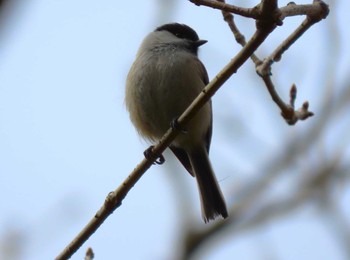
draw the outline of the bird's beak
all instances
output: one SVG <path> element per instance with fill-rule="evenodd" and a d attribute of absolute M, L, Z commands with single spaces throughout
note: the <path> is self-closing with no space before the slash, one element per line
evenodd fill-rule
<path fill-rule="evenodd" d="M 207 40 L 198 40 L 195 42 L 195 46 L 198 47 L 208 42 Z"/>

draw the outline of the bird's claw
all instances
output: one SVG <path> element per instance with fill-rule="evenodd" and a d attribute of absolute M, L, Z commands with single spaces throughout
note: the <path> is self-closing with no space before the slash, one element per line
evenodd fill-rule
<path fill-rule="evenodd" d="M 149 160 L 149 159 L 153 159 L 153 147 L 155 146 L 151 146 L 145 150 L 144 153 L 145 158 Z M 153 164 L 157 164 L 160 165 L 164 163 L 165 161 L 165 159 L 163 155 L 161 155 L 163 154 L 159 155 L 153 163 Z"/>

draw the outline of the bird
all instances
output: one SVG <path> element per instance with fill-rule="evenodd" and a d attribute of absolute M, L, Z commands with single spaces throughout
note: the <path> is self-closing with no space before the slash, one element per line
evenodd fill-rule
<path fill-rule="evenodd" d="M 176 120 L 202 91 L 209 81 L 208 74 L 205 67 L 198 57 L 198 48 L 208 41 L 199 39 L 198 34 L 188 25 L 177 23 L 168 23 L 158 27 L 143 39 L 126 79 L 125 92 L 125 104 L 130 116 L 131 121 L 140 135 L 145 139 L 154 143 L 161 139 L 170 126 L 175 126 Z M 205 223 L 218 217 L 227 218 L 228 214 L 225 201 L 212 167 L 209 157 L 213 120 L 211 99 L 197 113 L 184 127 L 180 133 L 169 146 L 170 149 L 188 172 L 196 179 L 200 197 L 202 216 Z"/>

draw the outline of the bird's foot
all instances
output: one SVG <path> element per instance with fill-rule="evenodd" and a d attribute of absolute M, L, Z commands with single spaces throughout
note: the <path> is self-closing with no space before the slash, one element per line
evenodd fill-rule
<path fill-rule="evenodd" d="M 153 145 L 151 146 L 144 151 L 144 155 L 147 160 L 152 160 L 154 157 L 153 152 L 153 148 L 154 146 Z M 157 164 L 160 165 L 164 163 L 165 161 L 165 159 L 163 155 L 162 154 L 157 157 L 159 158 L 156 158 L 153 164 Z"/>

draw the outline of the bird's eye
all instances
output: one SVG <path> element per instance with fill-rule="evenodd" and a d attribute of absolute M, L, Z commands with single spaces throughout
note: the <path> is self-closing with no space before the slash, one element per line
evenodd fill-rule
<path fill-rule="evenodd" d="M 179 38 L 184 38 L 184 35 L 181 33 L 175 33 L 175 36 Z"/>

